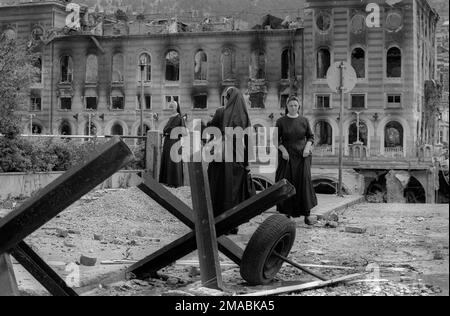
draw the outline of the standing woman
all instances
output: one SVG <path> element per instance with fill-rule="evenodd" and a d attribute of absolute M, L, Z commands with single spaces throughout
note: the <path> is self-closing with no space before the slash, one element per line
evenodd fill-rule
<path fill-rule="evenodd" d="M 175 162 L 171 159 L 170 155 L 171 147 L 181 140 L 181 135 L 179 135 L 177 139 L 171 139 L 170 135 L 173 129 L 177 127 L 185 127 L 184 121 L 181 115 L 180 107 L 178 103 L 173 100 L 169 105 L 169 109 L 172 110 L 172 114 L 170 118 L 163 131 L 164 142 L 163 147 L 161 159 L 161 164 L 160 171 L 159 182 L 167 185 L 167 186 L 176 188 L 184 185 L 183 176 L 183 161 Z"/>
<path fill-rule="evenodd" d="M 293 197 L 277 205 L 278 212 L 285 214 L 290 217 L 296 217 L 305 216 L 305 222 L 308 226 L 313 224 L 310 218 L 310 210 L 317 205 L 317 199 L 311 179 L 311 170 L 312 154 L 311 149 L 314 142 L 314 137 L 308 120 L 299 114 L 300 101 L 297 97 L 291 96 L 287 101 L 286 115 L 277 121 L 276 126 L 278 129 L 279 147 L 278 164 L 276 174 L 276 181 L 286 179 L 296 188 L 296 195 Z"/>
<path fill-rule="evenodd" d="M 208 167 L 208 175 L 212 201 L 215 217 L 232 208 L 249 198 L 253 193 L 251 185 L 248 181 L 249 177 L 248 149 L 250 144 L 248 137 L 245 136 L 243 161 L 237 161 L 236 157 L 240 156 L 236 149 L 236 144 L 244 140 L 233 138 L 233 162 L 215 161 L 211 162 Z M 216 127 L 220 129 L 222 133 L 222 141 L 225 141 L 225 128 L 229 127 L 233 128 L 240 127 L 244 130 L 251 126 L 250 119 L 243 95 L 236 87 L 229 87 L 226 93 L 225 107 L 220 107 L 216 112 L 212 120 L 208 125 Z M 222 157 L 225 158 L 225 153 L 222 153 Z M 238 233 L 236 228 L 233 233 Z"/>

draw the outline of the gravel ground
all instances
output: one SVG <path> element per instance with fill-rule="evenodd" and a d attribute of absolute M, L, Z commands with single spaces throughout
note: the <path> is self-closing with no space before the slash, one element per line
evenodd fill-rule
<path fill-rule="evenodd" d="M 335 265 L 347 267 L 355 270 L 311 269 L 329 278 L 360 272 L 371 272 L 364 282 L 347 284 L 294 294 L 303 296 L 390 295 L 448 295 L 449 222 L 448 205 L 359 204 L 340 213 L 336 228 L 327 227 L 326 222 L 320 221 L 313 227 L 308 227 L 296 218 L 297 237 L 289 258 L 300 263 Z M 96 267 L 80 267 L 82 284 L 87 285 L 96 275 L 122 269 L 124 267 L 100 265 L 103 260 L 128 259 L 139 260 L 189 231 L 185 226 L 136 188 L 124 190 L 106 190 L 91 192 L 27 239 L 30 245 L 65 278 L 69 273 L 66 264 L 79 262 L 81 255 L 97 258 Z M 102 283 L 87 295 L 125 296 L 130 295 L 178 295 L 196 292 L 191 289 L 199 287 L 198 269 L 193 265 L 177 265 L 161 270 L 162 279 L 123 281 L 109 285 Z M 300 282 L 310 282 L 316 279 L 285 264 L 273 284 L 268 287 L 248 287 L 240 276 L 238 268 L 228 264 L 223 266 L 223 278 L 226 285 L 225 294 L 237 295 Z M 254 231 L 263 220 L 275 212 L 271 210 L 241 226 L 239 235 L 230 237 L 237 243 L 244 247 Z M 14 265 L 22 294 L 35 295 L 45 295 L 45 291 L 31 281 L 30 276 L 22 272 L 19 266 Z M 169 189 L 185 202 L 191 205 L 189 188 Z M 364 228 L 366 233 L 358 234 L 346 232 L 346 227 Z M 197 260 L 195 252 L 182 260 Z M 230 263 L 226 257 L 220 255 L 221 263 Z"/>

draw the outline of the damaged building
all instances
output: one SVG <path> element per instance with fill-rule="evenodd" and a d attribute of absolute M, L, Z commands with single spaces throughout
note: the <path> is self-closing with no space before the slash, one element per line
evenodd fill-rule
<path fill-rule="evenodd" d="M 397 202 L 433 203 L 437 201 L 438 171 L 433 159 L 445 149 L 439 138 L 439 103 L 442 87 L 437 75 L 435 34 L 438 16 L 425 0 L 403 0 L 392 5 L 380 0 L 371 0 L 379 6 L 381 23 L 378 27 L 369 27 L 366 22 L 368 15 L 366 8 L 369 1 L 351 0 L 333 1 L 309 0 L 304 11 L 304 19 L 283 19 L 267 15 L 254 29 L 237 19 L 225 18 L 218 22 L 202 17 L 195 24 L 165 16 L 149 21 L 144 15 L 131 20 L 119 15 L 112 19 L 87 14 L 80 30 L 72 32 L 66 28 L 66 1 L 40 1 L 0 7 L 0 27 L 6 35 L 34 41 L 41 53 L 40 74 L 30 92 L 28 108 L 21 112 L 25 133 L 77 135 L 140 135 L 140 90 L 144 89 L 144 128 L 162 130 L 171 115 L 166 106 L 173 100 L 178 101 L 189 126 L 195 117 L 207 121 L 224 100 L 223 93 L 228 86 L 237 86 L 244 92 L 253 124 L 258 133 L 258 145 L 264 146 L 268 130 L 283 113 L 288 95 L 297 94 L 303 102 L 302 112 L 309 120 L 316 136 L 313 164 L 313 178 L 318 192 L 333 193 L 336 189 L 340 118 L 344 123 L 345 154 L 344 188 L 347 194 L 365 194 L 380 201 Z M 326 81 L 327 70 L 335 61 L 349 61 L 355 69 L 358 77 L 356 88 L 345 96 L 345 117 L 339 118 L 339 95 L 331 93 Z"/>

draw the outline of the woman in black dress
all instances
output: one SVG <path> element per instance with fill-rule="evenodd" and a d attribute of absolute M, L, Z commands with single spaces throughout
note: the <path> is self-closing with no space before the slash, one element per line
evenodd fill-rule
<path fill-rule="evenodd" d="M 253 193 L 250 183 L 248 183 L 249 168 L 247 148 L 249 148 L 249 139 L 245 136 L 244 145 L 245 143 L 244 162 L 239 162 L 235 157 L 240 155 L 236 151 L 236 141 L 243 141 L 233 138 L 233 162 L 215 161 L 211 162 L 208 167 L 208 175 L 212 201 L 215 217 L 232 208 L 249 198 Z M 225 141 L 225 127 L 231 127 L 233 128 L 240 127 L 245 130 L 246 128 L 251 127 L 251 123 L 245 101 L 241 92 L 236 87 L 230 87 L 226 93 L 226 103 L 225 107 L 220 107 L 216 112 L 212 120 L 208 125 L 216 127 L 220 129 L 222 133 L 222 140 Z M 226 153 L 222 153 L 223 159 Z"/>
<path fill-rule="evenodd" d="M 293 197 L 277 205 L 277 210 L 281 213 L 285 214 L 290 217 L 296 217 L 305 216 L 305 222 L 308 226 L 313 224 L 310 218 L 310 210 L 317 205 L 317 199 L 311 179 L 311 167 L 312 157 L 311 148 L 314 142 L 314 136 L 307 119 L 299 114 L 299 109 L 300 103 L 297 97 L 293 96 L 288 99 L 286 115 L 277 121 L 276 126 L 278 129 L 279 147 L 278 164 L 276 174 L 276 181 L 283 179 L 287 179 L 296 189 L 296 195 Z"/>
<path fill-rule="evenodd" d="M 181 135 L 176 139 L 171 139 L 170 135 L 173 129 L 177 127 L 184 127 L 185 125 L 183 118 L 181 116 L 181 112 L 179 104 L 174 101 L 169 104 L 169 108 L 173 111 L 172 115 L 170 118 L 163 131 L 164 141 L 161 159 L 161 164 L 160 171 L 159 182 L 167 185 L 167 186 L 176 188 L 184 185 L 183 174 L 183 161 L 175 162 L 171 159 L 170 154 L 171 149 L 175 144 L 181 140 Z"/>

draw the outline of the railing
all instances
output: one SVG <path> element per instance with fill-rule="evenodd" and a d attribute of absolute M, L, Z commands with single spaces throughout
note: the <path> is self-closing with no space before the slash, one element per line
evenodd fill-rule
<path fill-rule="evenodd" d="M 404 148 L 399 146 L 400 147 L 385 147 L 384 150 L 384 156 L 388 158 L 404 158 L 405 156 Z"/>
<path fill-rule="evenodd" d="M 333 156 L 333 147 L 330 145 L 321 145 L 319 146 L 315 146 L 313 149 L 313 155 L 316 156 L 322 157 L 325 156 Z"/>

